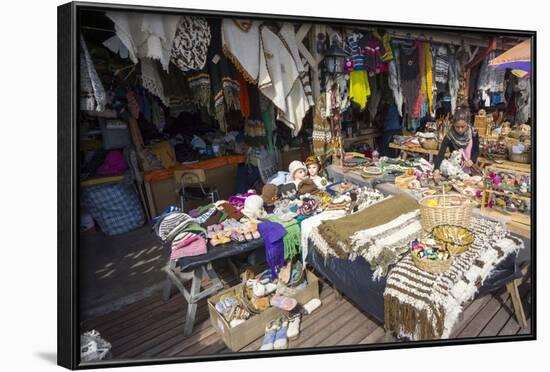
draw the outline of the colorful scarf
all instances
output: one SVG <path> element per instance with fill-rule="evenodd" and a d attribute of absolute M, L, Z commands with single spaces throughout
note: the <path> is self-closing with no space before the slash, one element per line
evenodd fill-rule
<path fill-rule="evenodd" d="M 274 280 L 277 276 L 277 270 L 281 267 L 285 265 L 284 243 L 283 239 L 286 233 L 286 231 L 281 224 L 269 221 L 266 221 L 258 224 L 257 228 L 265 244 L 266 258 L 271 274 L 271 276 Z"/>
<path fill-rule="evenodd" d="M 369 82 L 367 73 L 364 69 L 350 72 L 350 88 L 349 95 L 351 99 L 359 105 L 361 110 L 365 108 L 368 98 L 371 94 Z"/>
<path fill-rule="evenodd" d="M 453 144 L 455 148 L 460 149 L 464 149 L 472 139 L 472 128 L 469 126 L 463 134 L 458 134 L 455 129 L 453 125 L 452 124 L 447 134 L 448 137 Z"/>

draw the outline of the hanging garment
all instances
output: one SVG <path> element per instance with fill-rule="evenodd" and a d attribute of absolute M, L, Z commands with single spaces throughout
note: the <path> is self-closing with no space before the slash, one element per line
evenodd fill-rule
<path fill-rule="evenodd" d="M 156 65 L 155 61 L 149 58 L 142 58 L 140 61 L 141 65 L 142 79 L 142 84 L 144 88 L 157 97 L 162 101 L 165 106 L 168 106 L 169 104 L 168 100 L 164 94 L 164 90 L 161 78 Z"/>
<path fill-rule="evenodd" d="M 382 92 L 381 81 L 379 78 L 380 75 L 375 75 L 373 76 L 369 76 L 369 84 L 371 92 L 367 105 L 367 109 L 368 109 L 371 122 L 373 121 L 375 117 L 378 110 L 378 107 L 382 97 Z"/>
<path fill-rule="evenodd" d="M 305 70 L 304 73 L 300 75 L 300 79 L 304 88 L 304 91 L 306 95 L 308 104 L 310 106 L 314 106 L 314 101 L 312 89 L 311 82 L 310 72 L 311 68 L 309 64 L 305 58 L 302 58 L 302 62 L 304 65 Z"/>
<path fill-rule="evenodd" d="M 329 154 L 330 147 L 332 139 L 332 131 L 329 120 L 327 119 L 324 107 L 326 107 L 326 95 L 320 95 L 317 100 L 317 104 L 315 107 L 315 114 L 313 120 L 312 145 L 314 155 L 323 157 Z"/>
<path fill-rule="evenodd" d="M 515 87 L 516 94 L 515 95 L 516 109 L 515 124 L 525 124 L 530 117 L 531 90 L 530 85 L 530 78 L 524 78 L 522 79 L 518 79 L 517 83 Z"/>
<path fill-rule="evenodd" d="M 275 140 L 276 131 L 274 131 L 275 116 L 274 115 L 274 107 L 271 101 L 266 97 L 262 94 L 259 94 L 260 106 L 262 120 L 264 124 L 266 134 L 267 146 L 268 153 L 272 155 L 275 153 L 275 146 L 276 138 Z"/>
<path fill-rule="evenodd" d="M 181 16 L 166 15 L 150 13 L 145 14 L 141 13 L 121 12 L 114 12 L 106 12 L 106 16 L 114 22 L 115 26 L 115 31 L 117 35 L 128 50 L 130 58 L 137 65 L 138 59 L 145 58 L 155 59 L 160 61 L 165 71 L 168 71 L 168 65 L 170 60 L 173 43 Z"/>
<path fill-rule="evenodd" d="M 277 118 L 283 122 L 292 129 L 292 136 L 297 135 L 301 128 L 303 119 L 310 107 L 302 84 L 299 78 L 299 73 L 290 53 L 286 48 L 280 38 L 267 27 L 262 27 L 261 33 L 260 67 L 258 85 L 261 92 L 272 101 L 278 110 L 278 114 Z"/>
<path fill-rule="evenodd" d="M 300 57 L 300 55 L 294 27 L 291 23 L 284 23 L 279 32 L 279 36 L 289 51 L 296 65 L 303 88 L 307 98 L 307 102 L 310 107 L 314 105 L 309 73 L 310 73 L 310 68 L 309 64 L 305 58 Z"/>
<path fill-rule="evenodd" d="M 394 59 L 394 56 L 391 44 L 391 39 L 390 35 L 386 32 L 383 33 L 383 35 L 377 31 L 376 31 L 372 34 L 382 42 L 381 51 L 381 57 L 384 62 L 388 62 Z"/>
<path fill-rule="evenodd" d="M 211 39 L 211 35 L 210 28 L 206 19 L 199 17 L 183 16 L 178 26 L 171 51 L 171 60 L 181 71 L 185 72 L 191 70 L 200 70 L 204 68 Z"/>
<path fill-rule="evenodd" d="M 399 56 L 399 69 L 401 84 L 403 98 L 406 106 L 406 110 L 410 117 L 414 117 L 413 114 L 414 108 L 420 92 L 420 79 L 419 54 L 417 46 L 415 42 L 405 42 L 400 45 Z"/>
<path fill-rule="evenodd" d="M 205 66 L 202 70 L 190 73 L 188 79 L 189 85 L 198 106 L 207 108 L 207 112 L 217 120 L 221 130 L 225 132 L 227 128 L 226 113 L 230 110 L 239 110 L 240 106 L 240 99 L 239 84 L 235 67 L 228 60 L 223 52 L 221 30 L 221 20 L 217 19 L 209 19 L 208 22 L 211 33 L 211 41 Z"/>
<path fill-rule="evenodd" d="M 449 59 L 448 50 L 446 46 L 442 45 L 436 49 L 435 64 L 435 82 L 443 84 L 447 84 L 449 76 Z"/>
<path fill-rule="evenodd" d="M 364 70 L 366 69 L 365 65 L 366 61 L 365 54 L 364 56 L 363 51 L 358 45 L 358 41 L 361 35 L 354 33 L 346 38 L 347 46 L 351 53 L 351 58 L 354 71 Z"/>
<path fill-rule="evenodd" d="M 305 71 L 305 67 L 301 58 L 300 57 L 296 37 L 294 25 L 285 21 L 279 31 L 279 36 L 286 47 L 290 53 L 296 65 L 299 74 L 303 74 Z"/>
<path fill-rule="evenodd" d="M 103 45 L 114 53 L 119 55 L 122 59 L 127 59 L 129 56 L 129 52 L 126 46 L 125 46 L 117 35 L 115 35 L 110 38 L 104 41 Z"/>
<path fill-rule="evenodd" d="M 366 60 L 365 64 L 370 76 L 377 74 L 381 72 L 383 63 L 381 51 L 382 47 L 380 40 L 373 36 L 369 38 L 365 37 L 360 41 L 367 40 L 363 49 Z"/>
<path fill-rule="evenodd" d="M 388 86 L 392 91 L 395 103 L 399 112 L 399 116 L 403 116 L 402 110 L 403 102 L 403 98 L 400 81 L 399 64 L 399 50 L 397 47 L 394 52 L 394 59 L 388 62 Z"/>
<path fill-rule="evenodd" d="M 350 88 L 349 95 L 351 99 L 359 105 L 361 110 L 365 108 L 368 98 L 371 94 L 368 76 L 366 71 L 362 70 L 363 71 L 352 71 L 350 74 Z"/>
<path fill-rule="evenodd" d="M 107 101 L 107 97 L 103 86 L 95 69 L 85 41 L 82 34 L 80 36 L 80 107 L 82 110 L 97 111 L 104 111 Z"/>
<path fill-rule="evenodd" d="M 424 44 L 424 74 L 425 94 L 427 106 L 427 109 L 430 115 L 434 115 L 433 94 L 433 80 L 432 59 L 431 48 L 430 43 L 426 42 Z"/>
<path fill-rule="evenodd" d="M 232 61 L 248 82 L 257 84 L 260 66 L 260 35 L 259 28 L 260 22 L 251 20 L 222 19 L 222 42 L 224 54 Z"/>
<path fill-rule="evenodd" d="M 457 106 L 458 90 L 459 86 L 458 75 L 458 63 L 457 59 L 456 52 L 452 45 L 449 50 L 449 77 L 448 81 L 449 87 L 449 92 L 451 99 L 451 113 L 453 116 Z"/>
<path fill-rule="evenodd" d="M 242 73 L 241 74 L 239 70 L 237 73 L 239 85 L 240 99 L 240 111 L 243 118 L 247 118 L 250 117 L 250 108 L 251 104 L 249 96 L 248 87 L 247 83 Z"/>

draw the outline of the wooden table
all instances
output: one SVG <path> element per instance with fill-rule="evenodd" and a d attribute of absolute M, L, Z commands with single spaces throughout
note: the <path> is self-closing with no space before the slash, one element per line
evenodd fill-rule
<path fill-rule="evenodd" d="M 531 173 L 531 164 L 527 164 L 509 161 L 510 160 L 504 160 L 503 163 L 496 163 L 492 160 L 483 157 L 479 157 L 478 162 L 483 169 L 486 166 L 491 166 L 499 168 Z"/>
<path fill-rule="evenodd" d="M 433 160 L 433 156 L 438 154 L 439 150 L 431 150 L 425 149 L 421 147 L 416 147 L 412 148 L 408 146 L 395 144 L 396 143 L 391 143 L 390 142 L 389 147 L 393 149 L 397 149 L 402 151 L 416 153 L 422 154 L 429 155 L 429 160 L 432 164 Z"/>
<path fill-rule="evenodd" d="M 488 165 L 498 167 L 504 169 L 508 169 L 526 172 L 531 172 L 531 164 L 527 164 L 514 162 L 508 160 L 504 160 L 502 164 L 496 163 L 492 160 L 482 157 L 478 157 L 478 163 L 480 164 L 480 168 L 484 169 L 483 168 Z M 421 147 L 416 147 L 412 148 L 407 146 L 402 145 L 398 145 L 394 143 L 390 143 L 389 146 L 390 148 L 397 149 L 402 151 L 414 153 L 425 154 L 429 155 L 429 161 L 433 163 L 433 156 L 438 154 L 439 150 L 428 150 Z M 446 155 L 450 154 L 448 150 Z"/>

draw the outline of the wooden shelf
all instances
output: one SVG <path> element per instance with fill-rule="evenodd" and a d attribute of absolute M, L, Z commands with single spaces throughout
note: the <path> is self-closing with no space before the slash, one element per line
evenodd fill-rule
<path fill-rule="evenodd" d="M 513 193 L 511 194 L 489 189 L 485 190 L 484 191 L 486 192 L 510 197 L 524 200 L 530 200 L 531 198 L 531 196 L 524 196 Z"/>

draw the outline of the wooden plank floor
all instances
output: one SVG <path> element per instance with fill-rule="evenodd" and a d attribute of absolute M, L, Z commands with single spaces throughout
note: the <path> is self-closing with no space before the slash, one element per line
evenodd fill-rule
<path fill-rule="evenodd" d="M 133 359 L 214 354 L 231 352 L 221 340 L 210 323 L 205 300 L 199 304 L 193 333 L 187 338 L 183 338 L 183 332 L 186 303 L 181 294 L 174 294 L 168 302 L 164 302 L 159 294 L 109 314 L 83 322 L 81 326 L 82 332 L 93 329 L 97 329 L 107 341 L 111 342 L 113 359 Z M 339 299 L 335 290 L 325 283 L 320 282 L 322 306 L 312 314 L 303 317 L 299 338 L 289 342 L 289 348 L 297 348 L 378 343 L 398 341 L 391 335 L 385 332 L 382 325 L 364 313 L 344 297 Z M 481 296 L 466 306 L 459 321 L 452 334 L 451 338 L 524 334 L 530 332 L 530 284 L 528 281 L 520 286 L 520 293 L 529 325 L 522 329 L 513 314 L 513 309 L 508 293 L 503 289 L 497 293 Z M 242 350 L 251 351 L 258 350 L 262 341 L 260 337 Z M 233 285 L 234 281 L 228 281 L 227 286 Z"/>

